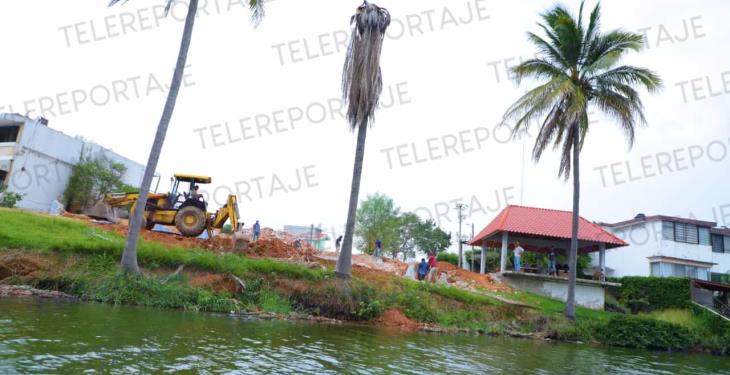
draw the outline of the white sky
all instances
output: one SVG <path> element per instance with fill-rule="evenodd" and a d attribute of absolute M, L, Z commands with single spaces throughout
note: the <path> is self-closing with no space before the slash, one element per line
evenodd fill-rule
<path fill-rule="evenodd" d="M 197 21 L 188 61 L 188 85 L 180 94 L 158 169 L 166 180 L 173 172 L 212 175 L 220 197 L 230 188 L 250 186 L 250 200 L 241 196 L 241 213 L 247 226 L 259 218 L 264 226 L 279 228 L 286 224 L 320 225 L 339 234 L 345 225 L 356 137 L 337 113 L 322 120 L 322 107 L 336 109 L 344 51 L 338 44 L 359 1 L 325 0 L 271 0 L 262 26 L 254 30 L 241 1 L 201 0 L 206 8 Z M 537 32 L 538 15 L 554 1 L 421 0 L 417 1 L 381 1 L 395 19 L 384 45 L 382 64 L 385 84 L 384 105 L 368 135 L 361 198 L 377 192 L 388 194 L 401 208 L 426 217 L 441 212 L 440 223 L 445 230 L 457 232 L 455 198 L 472 205 L 465 223 L 475 223 L 477 232 L 508 203 L 571 210 L 572 184 L 557 178 L 558 154 L 549 150 L 538 165 L 529 158 L 533 140 L 504 142 L 504 131 L 492 132 L 505 110 L 530 84 L 517 87 L 505 78 L 505 60 L 535 54 L 525 37 L 527 31 Z M 654 69 L 665 80 L 665 89 L 656 95 L 643 94 L 649 127 L 638 131 L 634 148 L 629 150 L 617 125 L 596 115 L 582 154 L 582 215 L 590 220 L 611 222 L 628 219 L 639 213 L 693 216 L 730 225 L 730 115 L 730 62 L 728 58 L 730 1 L 604 1 L 603 2 L 603 29 L 646 30 L 650 49 L 627 57 L 625 62 Z M 186 4 L 179 4 L 169 18 L 156 19 L 152 9 L 165 1 L 136 0 L 108 9 L 106 0 L 26 0 L 0 3 L 3 55 L 0 73 L 0 112 L 27 112 L 34 118 L 44 105 L 52 128 L 95 141 L 141 163 L 146 161 L 165 98 L 158 85 L 168 85 L 178 50 Z M 281 120 L 278 131 L 260 136 L 252 119 L 244 138 L 238 120 L 259 115 L 259 122 Z M 214 148 L 210 126 L 227 122 L 234 142 L 229 142 L 225 126 L 212 127 L 220 146 Z M 288 117 L 309 109 L 311 119 L 297 120 L 292 131 Z M 445 156 L 444 146 L 457 138 L 458 155 Z M 429 144 L 435 159 L 414 163 L 414 158 L 427 158 Z M 657 163 L 672 163 L 659 176 Z M 627 163 L 637 181 L 627 182 Z M 563 2 L 576 11 L 579 1 L 567 0 Z M 255 181 L 261 181 L 262 195 L 257 194 Z M 397 145 L 407 165 L 399 162 Z M 80 105 L 73 109 L 73 91 Z M 96 104 L 82 98 L 92 94 Z M 300 189 L 297 174 L 305 181 Z"/>

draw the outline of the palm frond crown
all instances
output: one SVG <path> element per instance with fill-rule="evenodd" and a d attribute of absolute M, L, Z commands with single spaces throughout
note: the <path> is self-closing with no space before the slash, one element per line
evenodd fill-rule
<path fill-rule="evenodd" d="M 529 32 L 526 37 L 538 50 L 537 57 L 523 62 L 512 69 L 517 84 L 531 79 L 542 83 L 519 98 L 504 114 L 503 122 L 514 122 L 513 132 L 515 136 L 533 122 L 541 123 L 532 155 L 535 161 L 539 160 L 544 150 L 550 145 L 562 151 L 559 175 L 569 178 L 571 161 L 571 147 L 574 137 L 578 137 L 581 149 L 588 130 L 588 106 L 592 105 L 617 122 L 623 130 L 630 146 L 633 144 L 635 129 L 645 124 L 644 107 L 636 88 L 642 88 L 652 93 L 661 88 L 662 82 L 658 75 L 648 69 L 625 65 L 618 65 L 621 58 L 629 52 L 641 50 L 645 45 L 642 35 L 617 29 L 603 34 L 600 27 L 600 3 L 595 6 L 584 26 L 583 7 L 582 2 L 577 19 L 563 5 L 557 5 L 541 15 L 542 22 L 538 24 L 544 35 Z"/>

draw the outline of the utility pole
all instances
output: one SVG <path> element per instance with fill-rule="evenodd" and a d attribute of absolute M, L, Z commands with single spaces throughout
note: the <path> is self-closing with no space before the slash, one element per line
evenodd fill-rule
<path fill-rule="evenodd" d="M 458 241 L 458 267 L 463 269 L 463 260 L 462 239 L 462 219 L 464 218 L 462 212 L 466 207 L 466 205 L 462 203 L 457 203 L 455 207 L 458 211 L 459 224 Z"/>
<path fill-rule="evenodd" d="M 470 271 L 474 272 L 474 255 L 475 257 L 474 251 L 474 247 L 472 244 L 471 249 L 471 266 Z M 474 237 L 474 223 L 471 224 L 472 230 L 471 240 L 473 241 Z"/>

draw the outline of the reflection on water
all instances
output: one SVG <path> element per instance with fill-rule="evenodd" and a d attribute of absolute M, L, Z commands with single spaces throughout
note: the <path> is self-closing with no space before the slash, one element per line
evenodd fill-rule
<path fill-rule="evenodd" d="M 181 312 L 56 301 L 0 299 L 0 373 L 70 373 L 170 373 L 181 372 L 204 373 L 312 373 L 316 374 L 339 373 L 370 374 L 396 373 L 411 374 L 440 373 L 563 374 L 730 374 L 730 362 L 727 358 L 700 355 L 656 353 L 641 351 L 482 337 L 393 332 L 361 327 L 320 325 L 305 323 L 262 321 Z"/>

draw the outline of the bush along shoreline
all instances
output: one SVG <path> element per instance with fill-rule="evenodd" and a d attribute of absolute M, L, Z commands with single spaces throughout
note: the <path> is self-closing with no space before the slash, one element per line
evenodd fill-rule
<path fill-rule="evenodd" d="M 382 272 L 366 272 L 355 267 L 352 281 L 343 281 L 334 277 L 332 261 L 321 261 L 305 264 L 169 246 L 147 241 L 141 241 L 138 255 L 144 276 L 120 275 L 118 265 L 125 238 L 80 221 L 0 208 L 0 285 L 28 285 L 41 290 L 60 292 L 88 301 L 207 312 L 247 314 L 288 319 L 307 319 L 328 322 L 347 322 L 439 332 L 460 332 L 599 344 L 655 350 L 684 351 L 701 351 L 730 355 L 730 323 L 689 303 L 687 279 L 666 279 L 642 278 L 619 280 L 624 285 L 607 297 L 608 303 L 628 312 L 637 306 L 638 315 L 578 308 L 576 322 L 569 321 L 562 316 L 563 302 L 520 291 L 497 293 L 479 290 L 469 291 L 449 286 L 412 281 Z M 646 308 L 642 300 L 654 308 Z"/>

